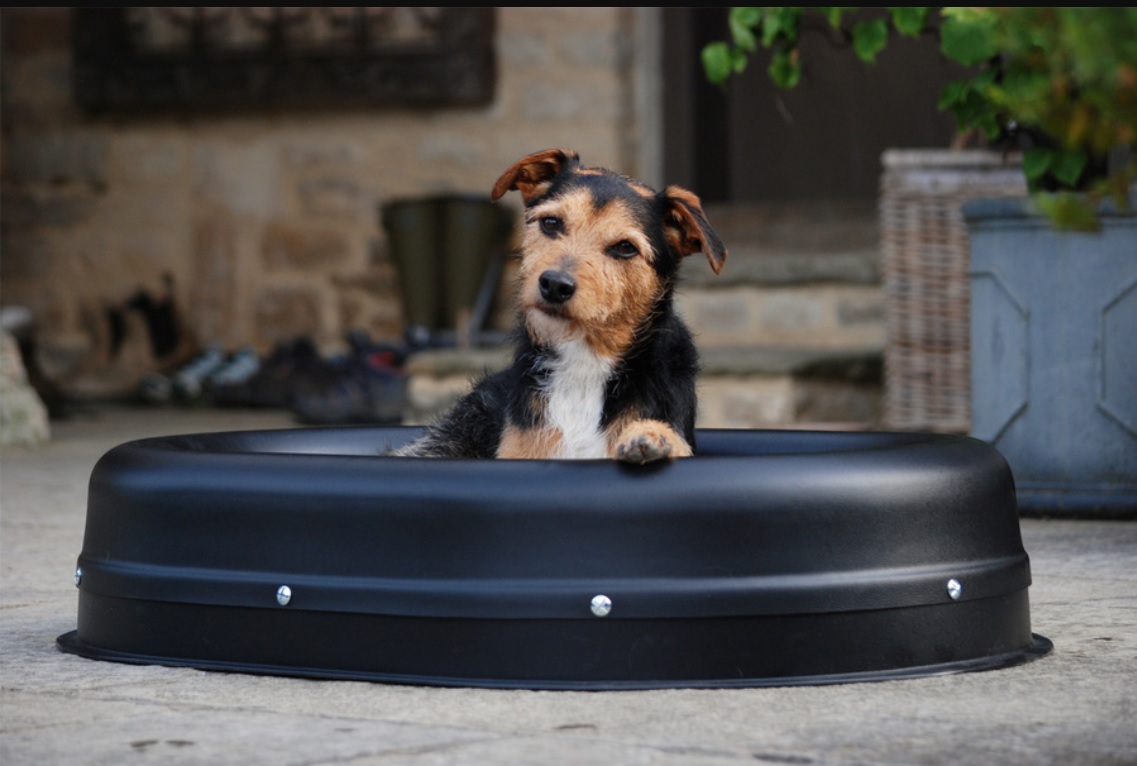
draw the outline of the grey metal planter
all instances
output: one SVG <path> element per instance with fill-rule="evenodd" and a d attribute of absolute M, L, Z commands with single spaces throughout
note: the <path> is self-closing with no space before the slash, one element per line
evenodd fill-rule
<path fill-rule="evenodd" d="M 1009 461 L 1015 478 L 1020 511 L 1030 514 L 1137 517 L 1137 217 L 1104 212 L 1101 234 L 1059 232 L 1031 212 L 1025 200 L 985 199 L 966 203 L 964 210 L 970 233 L 972 435 L 993 444 Z"/>

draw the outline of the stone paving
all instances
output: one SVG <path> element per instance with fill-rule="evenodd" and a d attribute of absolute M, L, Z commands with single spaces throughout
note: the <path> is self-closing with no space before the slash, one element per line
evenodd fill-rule
<path fill-rule="evenodd" d="M 177 410 L 105 410 L 53 424 L 52 442 L 37 449 L 5 448 L 0 470 L 0 762 L 8 766 L 64 764 L 416 764 L 757 764 L 1137 764 L 1137 522 L 1023 520 L 1023 536 L 1032 560 L 1032 628 L 1055 642 L 1053 653 L 1032 663 L 995 671 L 842 686 L 746 689 L 609 692 L 546 692 L 424 687 L 250 676 L 97 662 L 58 652 L 54 638 L 75 628 L 76 593 L 71 574 L 82 543 L 87 479 L 98 456 L 118 443 L 147 435 L 294 426 L 287 414 Z"/>

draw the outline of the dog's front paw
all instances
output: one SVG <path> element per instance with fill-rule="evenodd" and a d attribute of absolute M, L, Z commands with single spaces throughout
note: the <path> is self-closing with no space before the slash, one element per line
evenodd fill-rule
<path fill-rule="evenodd" d="M 667 424 L 653 421 L 638 421 L 625 429 L 621 435 L 616 448 L 616 456 L 619 460 L 634 464 L 643 464 L 672 457 L 686 457 L 692 454 L 685 440 L 681 437 Z"/>
<path fill-rule="evenodd" d="M 640 435 L 618 446 L 617 457 L 622 461 L 635 464 L 643 464 L 669 457 L 671 453 L 671 446 L 666 439 L 647 435 Z"/>

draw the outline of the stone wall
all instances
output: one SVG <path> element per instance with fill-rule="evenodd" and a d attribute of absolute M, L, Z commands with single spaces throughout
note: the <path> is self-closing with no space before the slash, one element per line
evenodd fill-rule
<path fill-rule="evenodd" d="M 643 117 L 643 61 L 653 60 L 643 43 L 648 10 L 611 8 L 497 8 L 497 89 L 493 104 L 478 109 L 318 111 L 203 116 L 89 117 L 73 106 L 69 80 L 70 18 L 66 8 L 4 8 L 3 13 L 3 219 L 0 281 L 3 303 L 28 306 L 37 320 L 42 347 L 59 369 L 78 366 L 101 347 L 98 323 L 108 307 L 118 306 L 141 289 L 160 296 L 168 273 L 185 325 L 199 344 L 251 345 L 264 353 L 275 341 L 307 333 L 323 347 L 334 347 L 349 329 L 363 329 L 377 337 L 398 337 L 403 326 L 394 268 L 379 223 L 378 206 L 392 199 L 444 192 L 486 193 L 501 171 L 524 153 L 553 145 L 578 149 L 586 161 L 650 177 L 655 169 L 644 165 L 653 139 Z"/>

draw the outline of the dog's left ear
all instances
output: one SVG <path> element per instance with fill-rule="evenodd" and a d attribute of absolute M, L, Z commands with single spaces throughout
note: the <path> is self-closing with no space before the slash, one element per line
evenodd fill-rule
<path fill-rule="evenodd" d="M 551 180 L 566 168 L 579 164 L 579 156 L 575 151 L 559 149 L 548 149 L 527 156 L 516 162 L 497 180 L 491 192 L 491 200 L 496 201 L 510 190 L 518 190 L 526 204 L 546 191 Z"/>
<path fill-rule="evenodd" d="M 669 244 L 682 256 L 703 252 L 706 256 L 713 271 L 717 274 L 721 272 L 727 256 L 727 250 L 705 216 L 699 198 L 691 192 L 678 186 L 668 186 L 662 194 L 667 209 L 664 218 L 664 232 Z"/>

